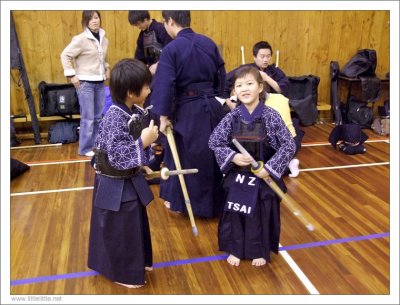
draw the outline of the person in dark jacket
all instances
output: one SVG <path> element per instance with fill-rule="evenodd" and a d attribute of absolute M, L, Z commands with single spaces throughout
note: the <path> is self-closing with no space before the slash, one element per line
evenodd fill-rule
<path fill-rule="evenodd" d="M 265 83 L 265 91 L 271 93 L 280 93 L 287 97 L 289 84 L 289 80 L 283 71 L 274 64 L 271 65 L 270 63 L 273 53 L 271 45 L 266 41 L 261 41 L 256 43 L 253 47 L 253 53 L 254 63 L 244 65 L 247 66 L 252 66 L 258 69 Z M 224 93 L 224 98 L 229 98 L 233 82 L 232 78 L 235 72 L 239 67 L 228 73 L 226 77 L 226 81 Z"/>
<path fill-rule="evenodd" d="M 144 170 L 154 157 L 150 144 L 158 138 L 158 128 L 151 120 L 148 127 L 143 128 L 141 122 L 147 111 L 141 107 L 150 91 L 149 87 L 152 77 L 147 67 L 140 61 L 133 59 L 125 59 L 118 62 L 111 71 L 110 87 L 113 103 L 102 120 L 96 142 L 94 165 L 96 172 L 94 185 L 89 244 L 88 267 L 98 272 L 113 281 L 129 288 L 137 288 L 145 285 L 145 269 L 152 269 L 152 245 L 146 207 L 153 199 L 153 195 L 143 174 Z"/>
<path fill-rule="evenodd" d="M 167 126 L 173 126 L 176 144 L 182 168 L 196 168 L 200 171 L 194 175 L 186 176 L 185 179 L 194 215 L 211 218 L 217 215 L 222 205 L 218 190 L 222 177 L 212 152 L 208 147 L 208 140 L 212 131 L 223 116 L 223 109 L 221 104 L 216 100 L 215 96 L 222 93 L 225 81 L 225 73 L 224 62 L 215 43 L 208 37 L 195 33 L 190 27 L 190 11 L 163 11 L 162 14 L 167 32 L 174 40 L 163 49 L 153 83 L 155 83 L 152 94 L 151 103 L 154 107 L 152 111 L 160 116 L 160 131 L 164 132 Z M 173 211 L 182 212 L 186 211 L 182 190 L 177 177 L 172 177 L 160 184 L 160 197 L 164 199 L 166 206 Z M 169 145 L 165 146 L 164 165 L 171 169 L 175 167 Z"/>
<path fill-rule="evenodd" d="M 172 39 L 168 34 L 162 23 L 158 22 L 154 19 L 151 19 L 149 11 L 135 10 L 130 10 L 128 14 L 128 20 L 130 24 L 139 28 L 140 29 L 140 33 L 137 39 L 137 44 L 134 58 L 140 60 L 149 67 L 150 72 L 154 75 L 156 71 L 162 50 Z M 166 144 L 166 139 L 162 133 L 159 138 L 154 145 L 159 150 L 156 154 L 156 162 L 153 162 L 150 167 L 156 171 L 160 170 L 164 154 L 164 148 Z M 154 120 L 156 125 L 159 125 L 159 119 L 150 109 L 150 117 Z M 151 95 L 150 93 L 145 102 L 144 107 L 150 106 Z M 149 181 L 150 184 L 159 183 L 159 179 L 154 179 Z M 151 88 L 156 87 L 155 83 L 151 83 Z"/>
<path fill-rule="evenodd" d="M 141 30 L 137 40 L 137 44 L 134 58 L 139 60 L 146 64 L 153 75 L 154 75 L 156 70 L 158 61 L 162 50 L 172 39 L 166 31 L 162 23 L 150 18 L 149 11 L 134 10 L 130 10 L 128 14 L 128 20 L 130 24 L 139 28 Z"/>

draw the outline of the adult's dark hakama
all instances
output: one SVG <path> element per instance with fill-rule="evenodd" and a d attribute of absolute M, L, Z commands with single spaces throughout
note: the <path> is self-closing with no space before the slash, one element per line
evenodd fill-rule
<path fill-rule="evenodd" d="M 174 136 L 182 168 L 196 168 L 200 171 L 194 175 L 185 175 L 185 179 L 194 215 L 205 217 L 212 217 L 217 215 L 222 208 L 221 193 L 219 189 L 222 178 L 222 175 L 216 163 L 213 153 L 208 147 L 209 136 L 216 124 L 212 122 L 212 115 L 209 104 L 214 97 L 202 97 L 188 103 L 177 106 L 177 117 L 185 116 L 186 120 L 177 120 L 174 126 Z M 186 210 L 182 190 L 177 176 L 175 176 L 161 182 L 160 193 L 160 197 L 170 202 L 172 210 L 182 212 Z M 170 147 L 167 146 L 164 153 L 164 163 L 167 168 L 172 169 L 176 169 L 175 165 Z"/>
<path fill-rule="evenodd" d="M 205 36 L 194 33 L 190 28 L 185 28 L 179 32 L 176 38 L 163 49 L 153 83 L 152 102 L 153 110 L 156 114 L 169 117 L 173 124 L 175 140 L 182 168 L 196 168 L 200 170 L 197 174 L 184 176 L 194 215 L 205 217 L 212 217 L 216 216 L 222 205 L 219 188 L 222 177 L 212 152 L 208 147 L 208 140 L 212 131 L 223 116 L 223 110 L 221 105 L 215 98 L 218 91 L 222 93 L 225 77 L 224 63 L 214 42 Z M 186 208 L 181 187 L 177 176 L 160 183 L 160 197 L 171 202 L 171 210 L 184 212 Z M 176 169 L 169 146 L 166 145 L 164 155 L 164 164 L 170 169 Z"/>

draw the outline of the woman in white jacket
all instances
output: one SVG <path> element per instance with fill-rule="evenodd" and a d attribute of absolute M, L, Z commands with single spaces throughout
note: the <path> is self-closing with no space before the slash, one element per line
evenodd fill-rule
<path fill-rule="evenodd" d="M 83 11 L 82 16 L 82 24 L 84 31 L 80 34 L 72 38 L 71 43 L 65 48 L 61 54 L 61 60 L 63 67 L 65 76 L 69 78 L 71 82 L 76 88 L 80 106 L 80 118 L 79 147 L 78 154 L 90 157 L 94 155 L 93 150 L 94 142 L 98 132 L 98 127 L 101 119 L 105 101 L 104 80 L 108 79 L 110 75 L 110 67 L 106 60 L 108 41 L 105 35 L 105 31 L 100 27 L 101 23 L 101 19 L 99 11 Z"/>

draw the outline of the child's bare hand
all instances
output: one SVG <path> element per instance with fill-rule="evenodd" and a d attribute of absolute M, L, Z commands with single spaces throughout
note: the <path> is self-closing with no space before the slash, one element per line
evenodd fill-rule
<path fill-rule="evenodd" d="M 149 174 L 153 173 L 153 171 L 150 167 L 146 166 L 143 166 L 142 169 L 143 172 L 147 174 Z"/>
<path fill-rule="evenodd" d="M 154 125 L 154 120 L 151 120 L 149 126 L 149 127 L 144 128 L 141 133 L 141 137 L 142 141 L 144 147 L 147 147 L 157 139 L 158 137 L 159 132 L 158 131 L 158 126 Z"/>
<path fill-rule="evenodd" d="M 252 160 L 250 156 L 244 155 L 240 153 L 237 153 L 232 160 L 232 162 L 239 166 L 245 166 L 250 165 Z"/>
<path fill-rule="evenodd" d="M 149 67 L 149 69 L 152 75 L 154 75 L 156 72 L 158 64 L 158 62 L 154 64 Z"/>

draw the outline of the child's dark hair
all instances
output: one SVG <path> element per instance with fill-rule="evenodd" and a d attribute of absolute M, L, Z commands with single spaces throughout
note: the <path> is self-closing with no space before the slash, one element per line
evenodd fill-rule
<path fill-rule="evenodd" d="M 149 19 L 150 21 L 150 16 L 149 11 L 137 10 L 130 10 L 128 14 L 128 20 L 131 25 L 135 25 L 139 22 L 144 22 L 145 19 Z"/>
<path fill-rule="evenodd" d="M 187 11 L 181 10 L 179 11 L 162 11 L 162 16 L 167 23 L 170 18 L 172 19 L 176 22 L 175 23 L 184 28 L 186 27 L 190 27 L 191 21 L 191 16 L 190 11 Z"/>
<path fill-rule="evenodd" d="M 96 12 L 101 22 L 101 17 L 99 11 L 95 10 L 86 10 L 82 12 L 82 18 L 81 23 L 83 28 L 88 27 L 89 22 L 92 17 Z"/>
<path fill-rule="evenodd" d="M 114 103 L 124 104 L 127 96 L 127 93 L 130 92 L 137 96 L 139 96 L 142 90 L 145 85 L 150 85 L 152 80 L 152 76 L 149 70 L 144 63 L 136 59 L 126 58 L 128 59 L 123 59 L 116 63 L 111 72 L 110 85 L 110 90 L 112 99 Z"/>
<path fill-rule="evenodd" d="M 263 89 L 260 93 L 259 95 L 260 99 L 264 99 L 265 97 L 265 89 L 264 82 L 260 73 L 259 70 L 252 66 L 248 65 L 249 66 L 243 66 L 237 69 L 234 74 L 232 79 L 233 81 L 233 87 L 230 89 L 232 90 L 234 89 L 236 80 L 239 78 L 242 78 L 249 74 L 253 76 L 255 78 L 256 82 L 263 85 Z"/>
<path fill-rule="evenodd" d="M 268 49 L 272 52 L 271 53 L 272 56 L 273 52 L 271 45 L 266 41 L 259 41 L 261 42 L 257 42 L 253 47 L 253 56 L 256 57 L 260 49 Z"/>

